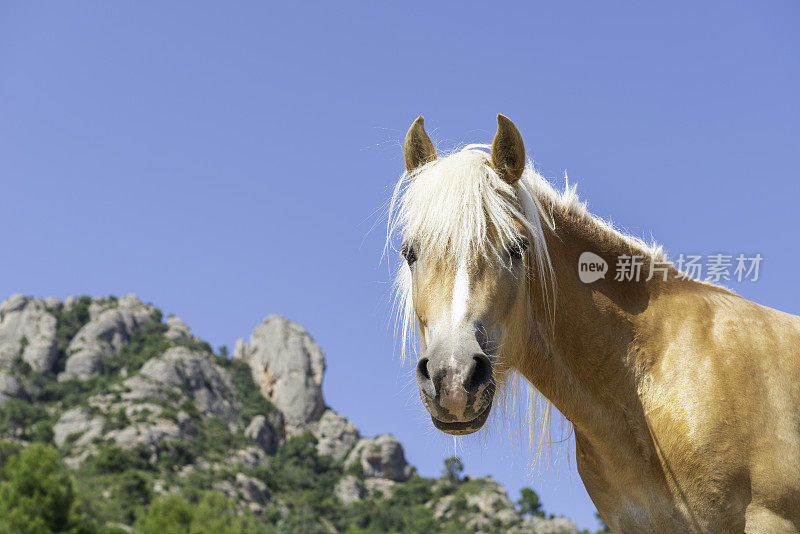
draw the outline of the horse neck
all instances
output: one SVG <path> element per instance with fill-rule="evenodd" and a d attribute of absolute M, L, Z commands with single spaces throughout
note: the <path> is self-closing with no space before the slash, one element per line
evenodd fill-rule
<path fill-rule="evenodd" d="M 610 433 L 631 435 L 630 428 L 640 426 L 643 421 L 637 395 L 637 377 L 641 364 L 637 333 L 651 299 L 662 291 L 669 282 L 646 281 L 650 260 L 645 258 L 640 281 L 614 282 L 614 271 L 620 254 L 645 256 L 622 238 L 581 215 L 575 214 L 558 206 L 551 206 L 555 231 L 546 230 L 545 235 L 554 271 L 555 297 L 543 294 L 536 282 L 536 274 L 531 272 L 529 321 L 535 322 L 527 329 L 530 335 L 525 348 L 520 349 L 515 367 L 568 418 L 583 435 L 601 440 Z M 581 282 L 578 276 L 578 257 L 585 251 L 592 252 L 605 259 L 609 267 L 606 277 L 589 284 Z"/>

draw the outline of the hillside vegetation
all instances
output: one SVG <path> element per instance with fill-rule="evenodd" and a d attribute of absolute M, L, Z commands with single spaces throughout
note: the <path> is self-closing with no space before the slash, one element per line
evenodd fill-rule
<path fill-rule="evenodd" d="M 441 478 L 421 478 L 406 461 L 401 444 L 391 435 L 364 438 L 353 424 L 324 404 L 321 387 L 325 366 L 324 354 L 304 329 L 278 316 L 268 316 L 253 332 L 248 343 L 240 339 L 232 356 L 196 338 L 179 318 L 164 319 L 160 310 L 133 297 L 36 299 L 15 294 L 0 305 L 0 533 L 135 533 L 410 532 L 577 532 L 573 523 L 565 518 L 546 518 L 534 491 L 526 490 L 517 506 L 510 501 L 504 488 L 490 478 L 463 478 L 460 459 L 447 460 Z"/>

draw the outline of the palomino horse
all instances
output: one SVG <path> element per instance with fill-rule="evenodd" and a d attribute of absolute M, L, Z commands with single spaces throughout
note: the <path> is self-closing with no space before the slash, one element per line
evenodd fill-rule
<path fill-rule="evenodd" d="M 495 392 L 513 372 L 522 375 L 573 424 L 579 474 L 604 520 L 615 532 L 800 532 L 800 318 L 750 302 L 723 288 L 683 277 L 659 250 L 623 234 L 588 213 L 571 188 L 559 194 L 527 163 L 521 134 L 509 119 L 498 115 L 498 130 L 491 146 L 472 145 L 439 159 L 419 117 L 410 128 L 404 143 L 406 172 L 394 191 L 389 232 L 402 234 L 404 263 L 398 279 L 405 333 L 416 320 L 422 350 L 416 372 L 421 398 L 437 428 L 449 434 L 469 434 L 481 428 L 489 415 Z M 610 275 L 585 284 L 579 277 L 579 256 L 590 251 L 613 267 L 621 256 L 643 256 L 642 273 L 659 263 L 665 274 L 619 281 Z"/>

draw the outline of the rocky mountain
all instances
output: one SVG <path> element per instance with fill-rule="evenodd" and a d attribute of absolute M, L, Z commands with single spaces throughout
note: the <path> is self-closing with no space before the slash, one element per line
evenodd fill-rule
<path fill-rule="evenodd" d="M 11 495 L 12 473 L 29 449 L 39 457 L 50 451 L 67 474 L 62 478 L 76 497 L 70 512 L 81 518 L 84 532 L 162 532 L 165 524 L 170 532 L 577 532 L 574 523 L 564 518 L 546 518 L 534 507 L 521 514 L 501 485 L 491 479 L 468 479 L 452 468 L 440 479 L 421 478 L 407 461 L 401 443 L 391 435 L 363 437 L 356 426 L 324 403 L 322 385 L 326 364 L 322 350 L 302 327 L 277 315 L 269 315 L 250 335 L 249 341 L 238 340 L 232 359 L 224 348 L 217 352 L 195 336 L 181 319 L 169 317 L 133 296 L 100 298 L 37 299 L 16 294 L 0 304 L 0 440 L 0 495 Z M 7 531 L 0 516 L 0 531 Z"/>

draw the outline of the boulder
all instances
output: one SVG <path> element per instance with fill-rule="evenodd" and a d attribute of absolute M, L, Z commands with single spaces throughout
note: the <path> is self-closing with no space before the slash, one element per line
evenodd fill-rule
<path fill-rule="evenodd" d="M 57 356 L 57 319 L 47 311 L 47 306 L 45 301 L 16 294 L 9 298 L 0 305 L 0 367 L 9 369 L 15 360 L 19 357 L 33 369 L 46 374 L 51 371 Z"/>
<path fill-rule="evenodd" d="M 518 530 L 521 524 L 520 517 L 514 505 L 507 495 L 505 488 L 490 477 L 470 481 L 460 488 L 456 494 L 446 496 L 436 501 L 433 510 L 434 518 L 440 521 L 457 520 L 463 523 L 469 532 L 503 531 L 508 532 L 539 532 L 539 530 Z M 466 501 L 466 513 L 462 501 Z"/>
<path fill-rule="evenodd" d="M 234 357 L 244 360 L 249 364 L 255 381 L 264 396 L 272 402 L 283 414 L 290 433 L 303 430 L 311 423 L 318 420 L 324 411 L 324 404 L 321 387 L 325 365 L 324 355 L 319 347 L 302 327 L 277 315 L 270 315 L 252 332 L 249 344 L 241 340 L 237 341 Z"/>
<path fill-rule="evenodd" d="M 398 483 L 393 480 L 382 478 L 365 478 L 364 484 L 368 497 L 374 499 L 380 499 L 391 498 Z"/>
<path fill-rule="evenodd" d="M 243 496 L 250 501 L 264 506 L 270 500 L 266 485 L 264 482 L 240 472 L 235 475 L 235 482 Z"/>
<path fill-rule="evenodd" d="M 227 480 L 219 480 L 212 483 L 212 489 L 217 492 L 231 499 L 238 500 L 239 495 L 236 487 L 231 481 Z"/>
<path fill-rule="evenodd" d="M 123 384 L 127 390 L 122 395 L 122 400 L 130 402 L 147 402 L 156 400 L 174 403 L 176 398 L 187 397 L 193 401 L 201 418 L 216 416 L 226 420 L 233 420 L 240 409 L 235 400 L 234 387 L 231 379 L 227 372 L 212 362 L 210 355 L 179 346 L 168 349 L 159 357 L 148 360 L 141 369 L 139 374 L 128 378 Z"/>
<path fill-rule="evenodd" d="M 108 432 L 105 437 L 116 442 L 121 448 L 131 449 L 141 444 L 152 452 L 163 450 L 167 441 L 185 440 L 193 436 L 194 432 L 188 419 L 178 422 L 166 419 L 157 419 L 153 421 L 134 423 L 124 428 Z"/>
<path fill-rule="evenodd" d="M 359 440 L 345 461 L 345 469 L 357 465 L 361 467 L 364 478 L 382 478 L 399 482 L 403 482 L 409 479 L 414 472 L 414 468 L 407 463 L 402 446 L 397 439 L 390 435 L 383 435 L 373 438 L 363 438 Z"/>
<path fill-rule="evenodd" d="M 248 469 L 253 469 L 260 466 L 264 466 L 269 464 L 269 458 L 261 447 L 251 446 L 237 451 L 237 457 L 243 466 Z"/>
<path fill-rule="evenodd" d="M 268 420 L 264 415 L 258 415 L 253 418 L 248 426 L 245 430 L 245 436 L 255 441 L 266 454 L 270 455 L 274 454 L 283 441 L 282 436 L 277 429 L 282 429 L 282 424 L 279 414 L 271 414 L 272 421 Z"/>
<path fill-rule="evenodd" d="M 347 505 L 357 501 L 363 500 L 366 494 L 364 485 L 361 480 L 351 475 L 348 475 L 341 478 L 337 483 L 334 489 L 334 494 L 342 504 Z"/>
<path fill-rule="evenodd" d="M 72 295 L 65 297 L 63 304 L 63 309 L 66 311 L 71 311 L 74 307 L 74 306 L 78 304 L 79 300 L 80 299 Z"/>
<path fill-rule="evenodd" d="M 93 439 L 102 435 L 104 424 L 103 418 L 98 416 L 92 416 L 89 412 L 82 408 L 73 408 L 63 413 L 53 427 L 53 441 L 58 447 L 62 447 L 68 440 L 73 439 L 75 444 L 81 446 L 89 444 Z"/>
<path fill-rule="evenodd" d="M 233 481 L 229 480 L 220 480 L 212 483 L 212 488 L 216 491 L 236 501 L 245 500 L 249 509 L 259 515 L 263 513 L 265 505 L 271 500 L 265 484 L 256 478 L 241 473 L 237 473 Z"/>
<path fill-rule="evenodd" d="M 178 317 L 172 316 L 167 319 L 166 324 L 168 328 L 165 333 L 165 337 L 170 340 L 176 342 L 189 342 L 195 339 L 186 323 Z"/>
<path fill-rule="evenodd" d="M 27 399 L 28 397 L 21 381 L 15 376 L 0 370 L 0 407 L 2 407 L 5 402 L 12 399 Z"/>
<path fill-rule="evenodd" d="M 466 498 L 468 506 L 477 508 L 482 517 L 490 517 L 495 520 L 498 520 L 505 524 L 510 524 L 516 522 L 519 518 L 514 505 L 508 497 L 504 487 L 489 477 L 482 480 L 482 489 L 477 492 L 468 494 Z"/>
<path fill-rule="evenodd" d="M 355 425 L 342 416 L 330 409 L 326 409 L 319 421 L 313 424 L 311 430 L 317 439 L 317 452 L 321 455 L 327 455 L 337 460 L 344 458 L 359 439 L 359 432 Z"/>
<path fill-rule="evenodd" d="M 74 378 L 87 379 L 100 374 L 103 368 L 103 360 L 117 353 L 128 342 L 135 331 L 153 320 L 153 307 L 140 302 L 135 296 L 125 296 L 116 301 L 107 300 L 93 301 L 89 308 L 90 321 L 80 329 L 71 341 L 67 350 L 68 356 L 64 370 L 59 376 L 59 380 Z"/>

